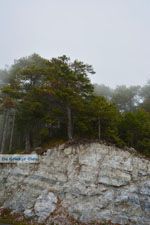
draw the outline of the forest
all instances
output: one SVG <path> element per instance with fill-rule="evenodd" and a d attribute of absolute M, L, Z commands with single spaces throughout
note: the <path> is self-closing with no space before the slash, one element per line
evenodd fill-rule
<path fill-rule="evenodd" d="M 103 84 L 92 84 L 89 77 L 93 75 L 95 72 L 92 66 L 78 60 L 71 61 L 70 58 L 64 55 L 57 58 L 47 59 L 43 58 L 37 54 L 15 60 L 13 65 L 8 68 L 0 70 L 0 153 L 31 152 L 35 147 L 43 146 L 54 140 L 62 140 L 66 141 L 79 140 L 89 140 L 104 141 L 115 145 L 122 148 L 126 146 L 134 148 L 140 153 L 150 157 L 150 80 L 143 86 L 132 86 L 128 87 L 124 85 L 117 87 L 113 89 Z"/>

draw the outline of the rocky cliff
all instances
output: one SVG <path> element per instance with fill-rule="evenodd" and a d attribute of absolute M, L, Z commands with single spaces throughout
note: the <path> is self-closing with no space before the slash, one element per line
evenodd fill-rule
<path fill-rule="evenodd" d="M 26 217 L 33 218 L 39 222 L 44 222 L 44 224 L 49 224 L 54 221 L 58 224 L 72 224 L 64 218 L 69 216 L 87 224 L 93 221 L 110 221 L 114 224 L 133 224 L 146 225 L 150 224 L 150 162 L 127 151 L 123 151 L 114 147 L 104 145 L 102 144 L 94 143 L 87 145 L 80 145 L 77 147 L 70 147 L 64 148 L 63 145 L 53 149 L 49 149 L 43 156 L 40 156 L 40 163 L 32 165 L 26 164 L 11 165 L 1 164 L 0 175 L 0 206 L 4 208 L 8 208 L 13 211 L 23 213 Z"/>

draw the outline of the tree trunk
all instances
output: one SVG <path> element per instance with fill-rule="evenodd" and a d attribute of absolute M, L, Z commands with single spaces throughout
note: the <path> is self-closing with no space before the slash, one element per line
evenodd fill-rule
<path fill-rule="evenodd" d="M 26 152 L 30 151 L 31 147 L 30 140 L 30 136 L 29 132 L 26 133 L 25 144 L 25 152 Z"/>
<path fill-rule="evenodd" d="M 100 141 L 101 137 L 101 129 L 100 116 L 98 119 L 98 138 Z"/>
<path fill-rule="evenodd" d="M 3 135 L 4 127 L 6 118 L 6 114 L 4 111 L 3 114 L 1 115 L 1 119 L 0 123 L 1 121 L 0 128 L 0 151 L 1 153 L 1 148 Z"/>
<path fill-rule="evenodd" d="M 67 127 L 67 131 L 68 139 L 71 140 L 73 139 L 72 130 L 72 122 L 71 113 L 71 109 L 68 105 L 67 108 L 67 118 L 68 122 Z"/>
<path fill-rule="evenodd" d="M 8 125 L 9 111 L 7 110 L 6 109 L 4 121 L 4 125 L 2 133 L 1 149 L 1 153 L 3 153 L 5 149 L 6 135 L 7 135 Z"/>
<path fill-rule="evenodd" d="M 15 111 L 14 114 L 11 116 L 13 117 L 12 120 L 12 125 L 10 137 L 9 149 L 9 153 L 12 149 L 12 145 L 13 139 L 14 130 L 15 120 Z"/>

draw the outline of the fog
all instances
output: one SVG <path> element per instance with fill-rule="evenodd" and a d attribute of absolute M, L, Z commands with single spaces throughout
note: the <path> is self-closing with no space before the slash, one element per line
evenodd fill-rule
<path fill-rule="evenodd" d="M 29 55 L 35 52 L 46 58 L 54 57 L 65 54 L 73 59 L 77 58 L 92 65 L 97 73 L 91 77 L 93 83 L 102 83 L 112 87 L 123 84 L 130 85 L 144 85 L 150 76 L 150 25 L 150 0 L 92 0 L 62 0 L 11 0 L 0 0 L 0 68 L 4 68 L 6 64 L 11 65 L 14 59 Z"/>

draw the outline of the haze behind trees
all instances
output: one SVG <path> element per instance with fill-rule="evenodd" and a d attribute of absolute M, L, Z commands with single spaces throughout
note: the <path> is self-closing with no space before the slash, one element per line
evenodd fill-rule
<path fill-rule="evenodd" d="M 72 61 L 65 55 L 57 58 L 45 59 L 36 54 L 30 56 L 22 58 L 16 61 L 10 68 L 0 71 L 1 83 L 1 134 L 0 138 L 1 152 L 6 152 L 19 151 L 25 149 L 26 152 L 43 145 L 55 139 L 71 140 L 78 139 L 104 140 L 120 147 L 127 146 L 136 148 L 140 152 L 150 156 L 150 80 L 143 86 L 134 86 L 126 87 L 125 85 L 119 86 L 113 89 L 102 84 L 92 84 L 89 78 L 91 74 L 95 74 L 92 66 L 77 60 Z"/>

